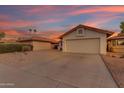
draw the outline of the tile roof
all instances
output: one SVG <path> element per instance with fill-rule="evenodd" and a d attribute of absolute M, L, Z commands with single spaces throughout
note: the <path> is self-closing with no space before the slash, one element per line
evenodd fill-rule
<path fill-rule="evenodd" d="M 115 40 L 124 39 L 124 33 L 115 32 L 114 34 L 107 38 L 109 39 L 106 40 Z"/>
<path fill-rule="evenodd" d="M 95 31 L 101 33 L 108 34 L 106 35 L 111 35 L 115 32 L 110 31 L 97 28 L 84 25 L 81 25 L 81 24 L 73 28 L 67 32 L 66 32 L 62 35 L 59 37 L 61 38 L 68 34 L 74 32 L 72 31 L 76 31 L 76 29 L 81 28 L 83 28 L 89 30 Z"/>
<path fill-rule="evenodd" d="M 108 38 L 108 40 L 113 40 L 124 39 L 124 36 L 115 36 Z"/>
<path fill-rule="evenodd" d="M 16 39 L 1 39 L 0 42 L 16 42 Z"/>
<path fill-rule="evenodd" d="M 28 38 L 25 38 L 17 40 L 17 42 L 21 42 L 34 41 L 47 42 L 53 43 L 57 43 L 57 41 L 55 40 L 43 37 L 32 37 Z"/>

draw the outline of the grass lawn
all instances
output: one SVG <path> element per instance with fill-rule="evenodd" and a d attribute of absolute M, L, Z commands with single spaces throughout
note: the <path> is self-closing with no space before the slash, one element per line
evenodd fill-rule
<path fill-rule="evenodd" d="M 113 77 L 113 78 L 116 82 L 119 87 L 124 88 L 124 58 L 119 58 L 107 56 L 103 56 L 104 61 L 106 65 L 111 73 Z"/>

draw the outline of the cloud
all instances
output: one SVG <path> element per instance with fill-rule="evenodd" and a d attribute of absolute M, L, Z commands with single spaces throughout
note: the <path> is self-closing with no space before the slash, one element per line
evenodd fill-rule
<path fill-rule="evenodd" d="M 64 20 L 63 18 L 55 18 L 57 19 L 53 18 L 48 19 L 43 21 L 40 22 L 45 24 L 46 23 L 53 23 L 60 22 Z"/>
<path fill-rule="evenodd" d="M 19 20 L 15 20 L 17 21 L 0 21 L 0 27 L 6 28 L 17 27 L 22 27 L 31 25 L 33 22 L 31 21 Z"/>
<path fill-rule="evenodd" d="M 10 13 L 11 15 L 0 14 L 0 28 L 17 28 L 26 27 L 35 26 L 37 27 L 44 24 L 47 25 L 54 23 L 59 23 L 64 22 L 66 25 L 67 24 L 74 24 L 77 22 L 75 21 L 70 17 L 74 16 L 77 16 L 78 19 L 78 15 L 88 14 L 84 16 L 91 16 L 86 21 L 83 19 L 81 20 L 86 22 L 83 22 L 88 25 L 95 26 L 99 26 L 117 19 L 121 17 L 120 16 L 116 14 L 124 13 L 124 6 L 74 6 L 76 5 L 68 6 L 52 6 L 46 5 L 44 6 L 19 6 L 14 8 L 16 11 L 16 13 L 13 12 L 13 14 Z M 53 31 L 60 30 L 58 31 L 66 30 L 66 31 L 71 28 L 69 27 L 51 27 L 50 29 Z M 20 16 L 17 16 L 18 14 L 19 11 Z M 67 21 L 67 23 L 66 22 L 63 21 L 65 20 L 67 20 Z M 68 21 L 69 20 L 70 21 L 73 23 L 70 23 Z M 102 14 L 97 14 L 97 13 L 101 13 Z M 49 26 L 47 29 L 49 30 Z M 27 17 L 27 20 L 23 20 L 26 19 Z M 107 14 L 104 14 L 105 13 Z M 25 19 L 22 19 L 23 18 Z"/>
<path fill-rule="evenodd" d="M 120 13 L 124 13 L 124 6 L 108 6 L 107 7 L 103 7 L 99 8 L 101 9 L 101 11 L 109 12 Z"/>
<path fill-rule="evenodd" d="M 75 15 L 86 14 L 100 12 L 109 12 L 113 13 L 111 12 L 116 13 L 124 13 L 124 6 L 93 6 L 95 7 L 84 8 L 73 11 L 72 11 L 66 14 L 69 15 Z"/>
<path fill-rule="evenodd" d="M 93 14 L 92 17 L 91 17 L 83 23 L 83 24 L 96 27 L 100 27 L 100 26 L 110 22 L 117 19 L 121 18 L 123 17 L 116 14 Z"/>
<path fill-rule="evenodd" d="M 34 14 L 34 15 L 38 13 L 41 13 L 52 12 L 51 10 L 55 10 L 57 8 L 53 6 L 48 6 L 44 5 L 46 6 L 33 6 L 27 7 L 25 8 L 29 8 L 25 10 L 21 10 L 28 14 Z"/>
<path fill-rule="evenodd" d="M 0 20 L 5 20 L 10 18 L 10 16 L 4 14 L 0 14 Z"/>
<path fill-rule="evenodd" d="M 63 21 L 65 19 L 59 18 L 50 18 L 46 20 L 23 20 L 9 21 L 10 20 L 6 21 L 8 20 L 4 21 L 0 21 L 0 27 L 5 28 L 12 28 L 25 27 L 34 26 L 40 24 L 44 24 L 55 23 Z"/>
<path fill-rule="evenodd" d="M 18 36 L 22 35 L 22 34 L 15 30 L 0 30 L 0 32 L 3 32 L 7 35 L 15 35 L 17 36 L 20 35 Z"/>
<path fill-rule="evenodd" d="M 24 8 L 26 9 L 22 8 L 21 11 L 24 12 L 25 16 L 34 16 L 41 17 L 41 19 L 47 19 L 51 17 L 52 18 L 61 18 L 65 19 L 69 17 L 71 17 L 66 14 L 70 13 L 68 12 L 75 11 L 75 9 L 77 9 L 81 6 L 77 5 L 79 6 L 75 5 L 67 6 L 62 5 L 58 6 L 48 5 L 44 5 L 46 6 L 32 6 L 28 7 L 28 6 Z"/>
<path fill-rule="evenodd" d="M 41 31 L 43 32 L 39 32 L 39 34 L 43 34 L 42 35 L 53 39 L 57 39 L 58 37 L 64 33 L 65 32 L 59 31 Z"/>

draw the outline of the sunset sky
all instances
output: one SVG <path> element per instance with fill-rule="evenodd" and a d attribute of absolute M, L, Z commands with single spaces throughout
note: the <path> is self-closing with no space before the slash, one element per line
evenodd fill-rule
<path fill-rule="evenodd" d="M 2 6 L 1 4 L 0 9 L 0 31 L 1 29 L 5 29 L 22 30 L 27 30 L 31 27 L 35 28 L 39 31 L 65 31 L 79 24 L 83 24 L 95 27 L 97 27 L 109 30 L 118 31 L 120 30 L 119 27 L 121 21 L 124 21 L 124 6 L 82 6 L 42 6 L 44 5 L 38 6 Z"/>

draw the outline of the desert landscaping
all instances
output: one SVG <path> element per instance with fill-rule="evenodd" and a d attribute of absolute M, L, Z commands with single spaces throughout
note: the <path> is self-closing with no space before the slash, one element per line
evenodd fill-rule
<path fill-rule="evenodd" d="M 118 86 L 119 87 L 123 88 L 124 86 L 124 58 L 115 57 L 109 56 L 102 56 L 106 65 L 112 76 Z"/>

